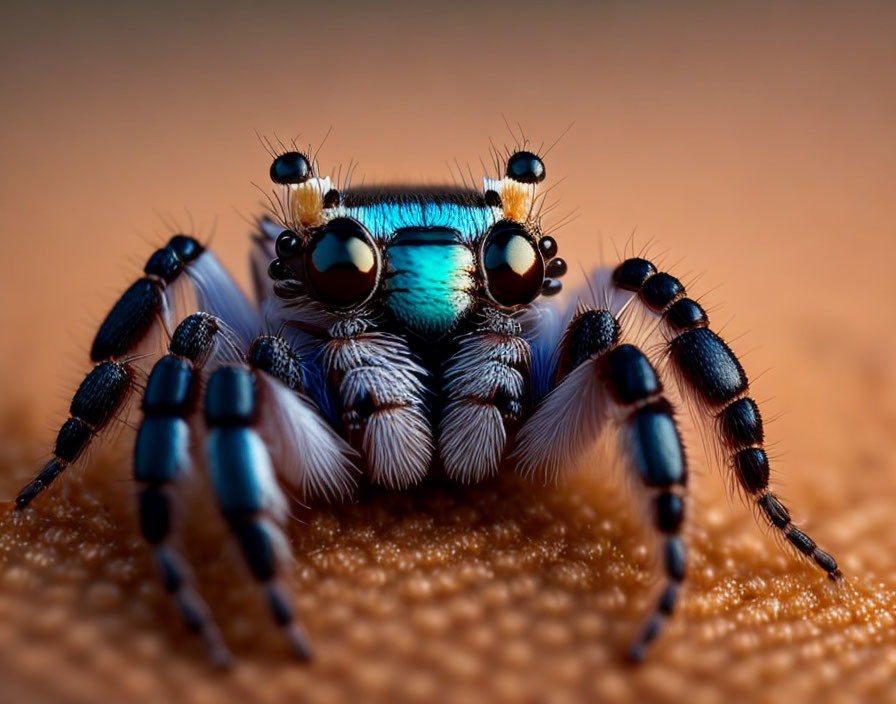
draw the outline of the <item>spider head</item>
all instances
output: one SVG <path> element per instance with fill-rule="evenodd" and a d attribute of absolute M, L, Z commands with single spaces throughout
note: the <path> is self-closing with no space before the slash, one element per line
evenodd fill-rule
<path fill-rule="evenodd" d="M 561 290 L 559 279 L 567 271 L 564 261 L 556 258 L 557 244 L 551 237 L 542 235 L 537 216 L 538 185 L 545 179 L 545 165 L 534 152 L 517 151 L 508 158 L 502 179 L 485 178 L 484 189 L 397 185 L 333 189 L 329 179 L 313 177 L 309 161 L 290 154 L 278 156 L 271 168 L 272 177 L 289 189 L 289 212 L 295 223 L 277 239 L 277 258 L 270 267 L 271 277 L 297 283 L 285 289 L 306 296 L 335 311 L 378 308 L 403 327 L 423 337 L 440 337 L 452 331 L 464 318 L 485 306 L 513 309 L 525 307 L 541 295 L 553 295 Z"/>

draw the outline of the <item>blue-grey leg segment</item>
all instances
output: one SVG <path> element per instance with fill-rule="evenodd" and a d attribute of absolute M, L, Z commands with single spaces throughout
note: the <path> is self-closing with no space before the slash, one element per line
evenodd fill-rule
<path fill-rule="evenodd" d="M 258 415 L 258 387 L 253 372 L 243 366 L 224 366 L 210 376 L 205 395 L 204 413 L 209 432 L 206 443 L 206 454 L 213 488 L 221 511 L 236 539 L 254 578 L 262 584 L 273 618 L 285 631 L 295 656 L 310 659 L 311 651 L 305 632 L 294 619 L 292 608 L 276 582 L 278 563 L 286 550 L 285 539 L 277 524 L 285 519 L 286 511 L 285 499 L 278 486 L 266 447 L 253 427 Z"/>
<path fill-rule="evenodd" d="M 653 263 L 638 257 L 624 261 L 614 272 L 613 281 L 618 288 L 634 292 L 642 304 L 661 317 L 668 333 L 668 349 L 671 362 L 680 382 L 701 410 L 713 414 L 719 444 L 727 457 L 739 487 L 756 503 L 767 522 L 803 555 L 812 560 L 833 580 L 839 580 L 841 573 L 833 557 L 819 548 L 812 539 L 792 523 L 787 509 L 769 488 L 770 464 L 763 445 L 764 433 L 761 415 L 757 404 L 749 395 L 749 380 L 739 360 L 722 338 L 710 329 L 708 315 L 698 303 L 687 296 L 685 288 L 677 278 L 657 270 Z"/>
<path fill-rule="evenodd" d="M 185 625 L 204 640 L 213 661 L 220 666 L 229 665 L 231 658 L 207 605 L 195 589 L 191 572 L 183 557 L 170 541 L 176 504 L 174 493 L 178 479 L 189 470 L 190 459 L 189 446 L 190 431 L 186 419 L 195 410 L 200 368 L 211 355 L 220 328 L 217 319 L 205 313 L 197 313 L 185 319 L 176 329 L 169 347 L 170 352 L 155 364 L 148 378 L 142 401 L 143 419 L 138 429 L 134 450 L 134 478 L 141 487 L 138 493 L 138 514 L 143 537 L 152 545 L 157 565 L 165 588 L 174 597 Z"/>

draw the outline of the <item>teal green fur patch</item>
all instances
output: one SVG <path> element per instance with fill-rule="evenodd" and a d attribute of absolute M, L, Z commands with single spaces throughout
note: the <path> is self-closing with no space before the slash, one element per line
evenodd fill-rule
<path fill-rule="evenodd" d="M 475 260 L 471 249 L 460 241 L 459 232 L 448 228 L 407 228 L 398 231 L 385 250 L 385 283 L 386 305 L 393 315 L 408 327 L 421 334 L 439 335 L 449 332 L 473 305 Z"/>

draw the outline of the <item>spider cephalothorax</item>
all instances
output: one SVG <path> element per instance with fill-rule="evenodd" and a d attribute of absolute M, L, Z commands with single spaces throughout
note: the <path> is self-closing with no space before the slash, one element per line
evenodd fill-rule
<path fill-rule="evenodd" d="M 508 162 L 507 173 L 502 180 L 487 179 L 485 191 L 454 187 L 434 188 L 403 186 L 333 189 L 329 178 L 315 178 L 310 163 L 296 151 L 277 156 L 271 170 L 287 188 L 285 211 L 289 213 L 292 227 L 278 235 L 275 248 L 277 258 L 270 264 L 270 276 L 285 283 L 274 290 L 282 299 L 305 294 L 324 306 L 346 310 L 361 306 L 384 309 L 397 325 L 419 335 L 446 336 L 480 306 L 480 300 L 510 310 L 530 303 L 540 295 L 554 295 L 561 290 L 559 279 L 567 271 L 564 261 L 556 258 L 557 246 L 551 237 L 541 237 L 534 211 L 537 184 L 545 177 L 543 161 L 531 152 L 517 152 Z"/>
<path fill-rule="evenodd" d="M 146 381 L 133 459 L 141 528 L 187 624 L 204 637 L 216 662 L 228 662 L 228 651 L 171 538 L 174 495 L 191 466 L 205 464 L 219 508 L 298 656 L 309 656 L 308 643 L 275 579 L 286 548 L 280 528 L 289 515 L 281 482 L 309 497 L 344 498 L 360 480 L 403 490 L 435 470 L 462 482 L 475 482 L 507 470 L 550 480 L 574 469 L 606 429 L 618 430 L 625 462 L 650 495 L 652 524 L 662 540 L 666 582 L 655 611 L 630 650 L 639 660 L 675 606 L 686 566 L 683 538 L 687 463 L 673 406 L 654 364 L 666 359 L 683 398 L 711 422 L 710 429 L 736 481 L 772 528 L 834 579 L 841 577 L 836 562 L 791 521 L 789 512 L 771 490 L 762 419 L 743 367 L 678 279 L 639 257 L 627 259 L 612 270 L 596 269 L 573 295 L 558 296 L 567 266 L 539 219 L 539 185 L 547 174 L 541 156 L 522 149 L 508 155 L 497 178 L 485 177 L 483 188 L 394 186 L 337 188 L 298 150 L 276 155 L 269 172 L 277 188 L 277 214 L 259 219 L 253 238 L 254 302 L 247 301 L 215 258 L 193 238 L 179 234 L 149 258 L 141 278 L 124 293 L 99 328 L 91 353 L 95 366 L 76 392 L 50 461 L 16 499 L 20 511 L 83 454 L 91 439 L 108 425 L 144 374 L 132 352 L 163 328 L 170 331 L 169 352 L 154 363 Z M 636 308 L 663 333 L 655 361 L 634 342 L 628 312 Z M 198 308 L 173 327 L 174 287 L 191 286 Z M 205 424 L 190 422 L 201 406 Z"/>

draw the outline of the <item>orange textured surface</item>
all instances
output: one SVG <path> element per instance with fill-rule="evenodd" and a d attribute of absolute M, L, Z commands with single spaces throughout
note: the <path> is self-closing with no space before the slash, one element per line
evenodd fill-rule
<path fill-rule="evenodd" d="M 640 532 L 639 509 L 612 483 L 591 479 L 547 490 L 512 477 L 474 489 L 435 485 L 402 494 L 372 491 L 358 504 L 303 513 L 289 531 L 297 558 L 286 579 L 315 643 L 316 659 L 308 666 L 293 663 L 216 521 L 194 511 L 188 543 L 203 588 L 239 661 L 228 675 L 211 670 L 200 644 L 186 635 L 157 581 L 136 532 L 127 483 L 108 480 L 116 466 L 101 461 L 86 481 L 72 482 L 18 524 L 2 521 L 0 619 L 3 681 L 23 693 L 64 701 L 283 701 L 509 701 L 717 701 L 723 696 L 765 701 L 824 700 L 828 701 L 887 700 L 896 674 L 896 643 L 893 550 L 879 554 L 893 519 L 869 497 L 852 507 L 831 507 L 838 519 L 824 535 L 849 572 L 845 586 L 830 586 L 819 572 L 781 551 L 751 523 L 748 513 L 700 499 L 690 535 L 692 556 L 686 596 L 677 615 L 644 667 L 628 667 L 620 655 L 655 597 L 655 567 Z M 798 505 L 825 505 L 824 498 L 800 493 Z"/>
<path fill-rule="evenodd" d="M 297 561 L 287 578 L 319 656 L 307 668 L 293 664 L 226 541 L 217 517 L 196 499 L 188 551 L 239 662 L 229 675 L 210 670 L 200 646 L 186 637 L 156 580 L 135 529 L 126 432 L 15 525 L 0 516 L 0 700 L 21 702 L 170 701 L 765 701 L 896 702 L 896 511 L 896 329 L 891 323 L 896 292 L 896 139 L 896 7 L 887 2 L 621 3 L 452 3 L 441 12 L 409 3 L 380 3 L 375 11 L 350 3 L 258 3 L 251 10 L 220 0 L 214 3 L 33 3 L 5 9 L 2 23 L 0 169 L 0 327 L 0 497 L 10 499 L 40 465 L 85 366 L 91 331 L 156 243 L 168 233 L 156 209 L 205 235 L 216 222 L 214 248 L 245 284 L 246 215 L 256 212 L 269 161 L 253 130 L 317 144 L 334 128 L 318 158 L 328 171 L 358 159 L 365 180 L 444 181 L 455 158 L 477 174 L 490 140 L 509 142 L 502 114 L 546 144 L 577 122 L 546 159 L 551 196 L 559 201 L 548 227 L 577 209 L 578 219 L 555 232 L 572 277 L 635 235 L 700 298 L 746 365 L 766 417 L 776 485 L 799 521 L 842 565 L 848 584 L 838 589 L 763 533 L 692 437 L 691 574 L 680 610 L 642 668 L 628 668 L 618 658 L 655 597 L 654 561 L 640 530 L 642 510 L 612 470 L 547 490 L 512 477 L 473 490 L 432 485 L 406 496 L 372 492 L 358 504 L 303 513 L 289 531 Z"/>

